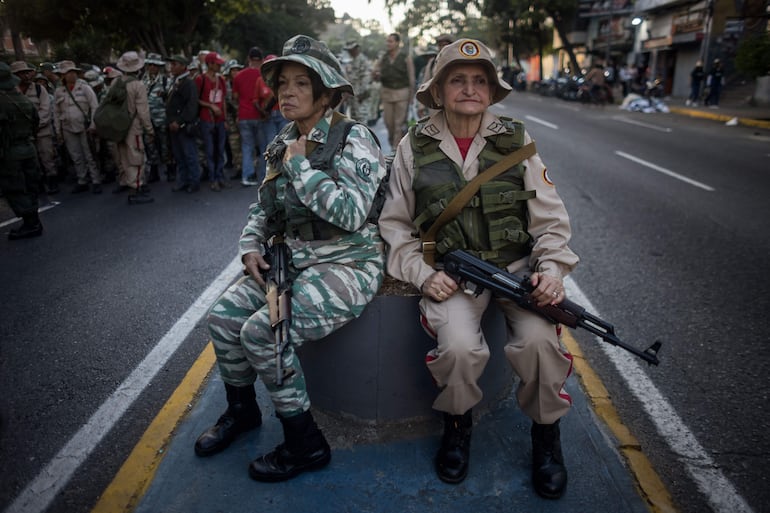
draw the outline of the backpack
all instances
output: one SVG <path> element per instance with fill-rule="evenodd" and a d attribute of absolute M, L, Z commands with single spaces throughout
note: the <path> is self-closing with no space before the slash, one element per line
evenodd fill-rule
<path fill-rule="evenodd" d="M 131 115 L 128 110 L 127 101 L 127 92 L 126 83 L 137 79 L 133 77 L 126 77 L 116 79 L 101 102 L 94 113 L 93 119 L 98 136 L 106 140 L 116 142 L 121 142 L 125 140 L 127 136 L 136 114 Z"/>

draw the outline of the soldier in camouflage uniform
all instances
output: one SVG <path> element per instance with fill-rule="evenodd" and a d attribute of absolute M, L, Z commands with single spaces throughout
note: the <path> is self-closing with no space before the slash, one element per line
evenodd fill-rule
<path fill-rule="evenodd" d="M 10 67 L 4 63 L 0 63 L 0 187 L 14 214 L 24 220 L 22 226 L 9 230 L 8 239 L 13 240 L 40 236 L 43 230 L 38 214 L 38 197 L 40 176 L 34 139 L 39 127 L 39 120 L 37 108 L 27 97 L 16 89 L 19 79 L 11 73 Z"/>
<path fill-rule="evenodd" d="M 291 121 L 268 148 L 268 173 L 240 238 L 240 254 L 248 275 L 229 288 L 217 301 L 208 314 L 209 329 L 217 356 L 218 366 L 227 391 L 228 408 L 217 424 L 202 434 L 194 446 L 200 457 L 215 453 L 227 447 L 238 434 L 262 424 L 253 385 L 258 377 L 264 382 L 283 427 L 285 442 L 250 464 L 249 475 L 258 481 L 281 481 L 328 464 L 331 456 L 328 444 L 312 418 L 305 380 L 296 349 L 305 343 L 314 343 L 361 315 L 383 281 L 384 246 L 369 212 L 386 169 L 383 155 L 369 129 L 334 112 L 343 92 L 354 93 L 351 85 L 343 78 L 340 64 L 324 43 L 299 34 L 285 43 L 282 56 L 263 64 L 262 69 L 267 84 L 275 93 L 284 116 Z M 291 343 L 282 357 L 283 368 L 289 371 L 281 387 L 274 382 L 276 371 L 273 334 L 265 295 L 263 275 L 269 267 L 263 257 L 263 244 L 274 236 L 283 237 L 291 250 Z M 346 126 L 345 139 L 337 127 Z M 326 142 L 333 151 L 323 151 Z"/>
<path fill-rule="evenodd" d="M 351 84 L 355 92 L 355 96 L 347 99 L 350 109 L 350 117 L 357 121 L 365 123 L 370 119 L 369 112 L 369 104 L 367 100 L 369 96 L 369 86 L 371 78 L 371 65 L 368 59 L 361 51 L 360 44 L 356 41 L 351 41 L 344 47 L 352 59 L 346 66 L 347 77 Z"/>
<path fill-rule="evenodd" d="M 160 177 L 160 165 L 165 166 L 169 183 L 175 179 L 175 170 L 170 162 L 169 139 L 166 118 L 166 100 L 170 82 L 165 72 L 165 62 L 159 54 L 149 53 L 145 60 L 146 72 L 141 79 L 147 90 L 150 117 L 155 136 L 152 142 L 145 140 L 145 147 L 147 155 L 147 162 L 150 167 L 146 182 L 150 183 L 158 181 Z"/>

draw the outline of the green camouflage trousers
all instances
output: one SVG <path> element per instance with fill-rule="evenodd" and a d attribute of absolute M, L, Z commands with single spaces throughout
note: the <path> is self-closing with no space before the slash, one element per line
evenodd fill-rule
<path fill-rule="evenodd" d="M 284 379 L 282 387 L 275 386 L 274 336 L 271 328 L 264 290 L 249 276 L 243 277 L 220 296 L 208 313 L 208 327 L 213 342 L 219 370 L 224 382 L 236 386 L 249 386 L 259 377 L 265 384 L 278 414 L 288 417 L 302 413 L 311 407 L 304 376 L 296 350 L 306 342 L 320 340 L 359 316 L 378 290 L 383 280 L 383 268 L 374 262 L 359 263 L 357 267 L 332 263 L 320 264 L 304 269 L 293 278 L 291 324 L 290 332 L 291 342 L 284 353 L 282 363 L 285 370 L 293 373 Z"/>

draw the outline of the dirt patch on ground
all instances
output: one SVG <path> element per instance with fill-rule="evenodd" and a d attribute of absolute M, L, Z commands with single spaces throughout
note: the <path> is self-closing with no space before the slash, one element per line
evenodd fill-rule
<path fill-rule="evenodd" d="M 378 295 L 387 296 L 391 296 L 395 295 L 400 296 L 417 296 L 421 295 L 419 290 L 409 283 L 403 282 L 386 275 L 383 284 L 378 292 Z"/>

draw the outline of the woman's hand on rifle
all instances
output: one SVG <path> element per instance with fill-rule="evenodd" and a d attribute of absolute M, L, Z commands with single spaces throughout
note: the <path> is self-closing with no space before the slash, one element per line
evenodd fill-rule
<path fill-rule="evenodd" d="M 243 255 L 242 262 L 247 273 L 259 284 L 264 287 L 266 285 L 263 276 L 264 271 L 270 270 L 270 265 L 265 260 L 262 254 L 258 252 L 251 252 Z"/>

